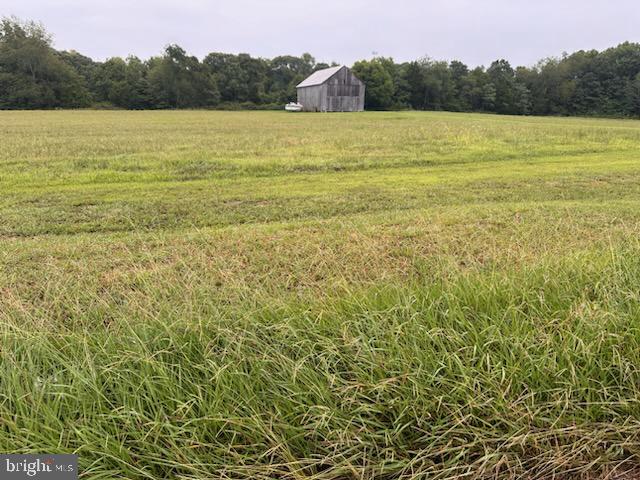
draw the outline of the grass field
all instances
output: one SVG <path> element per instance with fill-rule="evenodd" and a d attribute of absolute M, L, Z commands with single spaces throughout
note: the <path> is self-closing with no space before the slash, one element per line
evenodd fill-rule
<path fill-rule="evenodd" d="M 307 114 L 206 112 L 77 112 L 0 112 L 0 452 L 78 453 L 84 478 L 181 479 L 233 478 L 286 479 L 505 478 L 598 478 L 638 466 L 640 456 L 640 121 L 507 117 L 436 113 Z"/>

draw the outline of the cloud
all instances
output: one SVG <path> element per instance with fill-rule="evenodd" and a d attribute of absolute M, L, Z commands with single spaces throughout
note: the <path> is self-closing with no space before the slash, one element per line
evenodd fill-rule
<path fill-rule="evenodd" d="M 264 57 L 310 52 L 320 60 L 347 63 L 370 56 L 374 52 L 403 61 L 427 55 L 440 59 L 460 59 L 471 65 L 486 64 L 497 58 L 505 58 L 516 64 L 532 64 L 540 58 L 578 49 L 605 48 L 627 40 L 640 41 L 640 8 L 634 0 L 562 0 L 475 0 L 326 0 L 322 2 L 306 0 L 236 0 L 216 1 L 194 0 L 112 0 L 108 2 L 80 0 L 3 0 L 3 13 L 41 21 L 53 33 L 57 48 L 75 49 L 97 59 L 135 54 L 144 58 L 157 54 L 169 43 L 178 43 L 192 53 L 201 57 L 212 51 L 245 52 Z"/>

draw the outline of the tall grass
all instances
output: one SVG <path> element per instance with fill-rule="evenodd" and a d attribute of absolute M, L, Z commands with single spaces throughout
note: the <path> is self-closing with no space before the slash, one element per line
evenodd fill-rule
<path fill-rule="evenodd" d="M 95 478 L 407 478 L 426 475 L 432 478 L 474 477 L 511 478 L 574 475 L 635 460 L 640 451 L 640 370 L 640 244 L 601 254 L 585 254 L 558 261 L 546 259 L 533 266 L 496 271 L 478 270 L 361 291 L 323 301 L 271 308 L 267 305 L 243 314 L 183 316 L 181 309 L 163 311 L 151 321 L 121 321 L 108 329 L 98 325 L 61 334 L 3 325 L 0 386 L 1 450 L 79 452 L 86 475 Z"/>
<path fill-rule="evenodd" d="M 7 112 L 0 115 L 0 373 L 0 451 L 78 453 L 83 478 L 280 479 L 606 478 L 640 464 L 640 164 L 640 123 L 629 121 L 518 118 L 428 113 L 367 113 L 360 115 L 286 115 L 278 113 L 171 112 Z"/>

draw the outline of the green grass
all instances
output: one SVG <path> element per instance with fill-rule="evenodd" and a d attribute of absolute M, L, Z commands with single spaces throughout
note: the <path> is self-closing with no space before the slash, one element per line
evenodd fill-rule
<path fill-rule="evenodd" d="M 509 117 L 436 113 L 288 114 L 265 112 L 78 112 L 0 112 L 0 451 L 78 453 L 84 478 L 181 479 L 235 478 L 294 479 L 497 478 L 594 478 L 639 466 L 640 457 L 640 121 Z"/>

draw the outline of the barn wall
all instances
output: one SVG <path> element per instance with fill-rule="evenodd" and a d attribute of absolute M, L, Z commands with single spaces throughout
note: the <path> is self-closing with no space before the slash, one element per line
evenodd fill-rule
<path fill-rule="evenodd" d="M 331 112 L 355 112 L 364 110 L 365 90 L 365 85 L 353 75 L 353 73 L 347 68 L 343 68 L 330 78 L 324 84 L 306 87 L 297 88 L 298 102 L 302 104 L 305 111 L 320 112 L 328 111 Z"/>
<path fill-rule="evenodd" d="M 327 87 L 326 83 L 321 86 L 321 111 L 325 112 L 329 111 L 329 106 L 327 96 Z"/>
<path fill-rule="evenodd" d="M 316 86 L 297 88 L 298 103 L 302 104 L 305 111 L 323 111 L 323 85 Z"/>
<path fill-rule="evenodd" d="M 365 85 L 359 80 L 355 76 L 349 68 L 344 68 L 339 71 L 324 84 L 327 86 L 327 110 L 339 112 L 352 112 L 364 110 L 364 101 Z"/>

